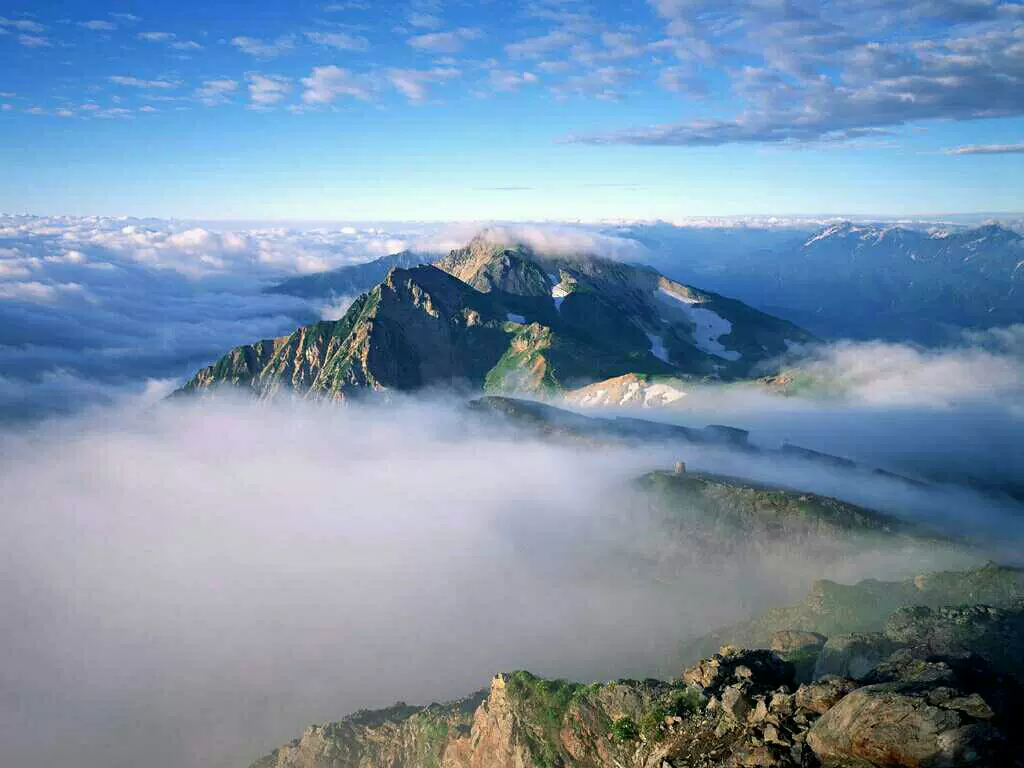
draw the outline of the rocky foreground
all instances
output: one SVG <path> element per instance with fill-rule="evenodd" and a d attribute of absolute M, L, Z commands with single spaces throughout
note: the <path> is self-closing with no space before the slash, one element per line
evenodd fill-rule
<path fill-rule="evenodd" d="M 401 703 L 387 710 L 357 713 L 338 722 L 308 728 L 302 736 L 254 763 L 252 768 L 347 768 L 443 766 L 447 768 L 514 768 L 568 766 L 591 768 L 680 768 L 684 766 L 867 767 L 1024 766 L 1024 740 L 1019 726 L 1024 709 L 1024 571 L 991 566 L 964 574 L 935 574 L 939 581 L 992 599 L 993 604 L 900 607 L 889 616 L 881 630 L 827 636 L 799 626 L 774 632 L 767 648 L 747 650 L 729 646 L 685 669 L 677 679 L 584 684 L 541 679 L 523 671 L 497 675 L 486 690 L 456 702 L 414 708 Z M 923 592 L 928 577 L 919 577 Z"/>

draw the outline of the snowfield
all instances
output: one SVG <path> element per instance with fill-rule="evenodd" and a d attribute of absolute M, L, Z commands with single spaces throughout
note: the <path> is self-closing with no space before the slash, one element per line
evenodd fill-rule
<path fill-rule="evenodd" d="M 694 324 L 694 340 L 697 347 L 705 352 L 726 360 L 733 361 L 739 360 L 743 355 L 739 352 L 727 349 L 718 339 L 722 336 L 731 333 L 732 323 L 711 310 L 700 307 L 698 301 L 680 296 L 663 287 L 658 289 L 663 296 L 676 302 L 683 310 Z"/>

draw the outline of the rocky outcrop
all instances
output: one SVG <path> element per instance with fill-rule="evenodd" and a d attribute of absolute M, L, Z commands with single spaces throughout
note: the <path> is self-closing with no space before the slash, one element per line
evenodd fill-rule
<path fill-rule="evenodd" d="M 875 683 L 856 689 L 827 709 L 807 734 L 807 742 L 825 766 L 928 768 L 954 768 L 958 766 L 1021 766 L 1021 741 L 1017 734 L 1023 691 L 1014 681 L 998 673 L 978 656 L 959 659 L 931 658 L 916 665 L 912 656 L 905 656 L 897 663 L 891 662 L 874 676 L 894 678 L 892 682 Z"/>
<path fill-rule="evenodd" d="M 833 552 L 852 545 L 862 549 L 866 539 L 885 539 L 889 544 L 904 543 L 912 539 L 919 541 L 937 541 L 935 535 L 892 516 L 829 497 L 703 472 L 672 473 L 659 471 L 644 475 L 635 485 L 646 494 L 652 513 L 676 537 L 694 542 L 702 549 L 718 552 L 740 549 L 772 548 L 779 542 L 803 549 Z M 757 646 L 768 645 L 771 634 L 758 640 Z"/>
<path fill-rule="evenodd" d="M 251 768 L 551 768 L 559 765 L 583 768 L 735 768 L 753 766 L 777 768 L 938 768 L 964 765 L 1021 767 L 1022 742 L 1018 734 L 1024 691 L 1012 678 L 978 655 L 928 656 L 923 646 L 904 646 L 865 673 L 861 681 L 832 674 L 798 685 L 794 666 L 775 651 L 726 648 L 688 668 L 675 681 L 629 680 L 590 685 L 538 678 L 526 672 L 496 675 L 487 692 L 454 703 L 418 708 L 401 704 L 379 712 L 362 712 L 336 723 L 308 728 L 302 737 L 256 762 Z M 777 636 L 775 643 L 790 652 L 820 645 L 821 637 L 794 631 Z"/>
<path fill-rule="evenodd" d="M 988 564 L 968 571 L 945 571 L 922 574 L 902 581 L 884 581 L 869 579 L 853 585 L 840 584 L 829 580 L 816 581 L 804 601 L 770 609 L 761 615 L 715 631 L 686 643 L 680 651 L 684 663 L 706 656 L 722 645 L 728 644 L 747 647 L 768 647 L 776 631 L 797 629 L 816 632 L 827 637 L 853 633 L 884 632 L 889 616 L 902 607 L 925 606 L 933 609 L 953 605 L 986 605 L 1002 609 L 1012 609 L 1024 600 L 1024 568 Z"/>

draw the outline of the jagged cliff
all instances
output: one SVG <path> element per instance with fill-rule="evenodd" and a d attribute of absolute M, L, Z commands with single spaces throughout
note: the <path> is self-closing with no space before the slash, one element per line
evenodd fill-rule
<path fill-rule="evenodd" d="M 772 634 L 771 649 L 743 650 L 729 646 L 685 669 L 677 679 L 584 684 L 542 679 L 523 671 L 496 675 L 488 690 L 459 701 L 419 708 L 401 704 L 375 712 L 361 712 L 329 725 L 309 727 L 301 737 L 252 764 L 252 768 L 425 768 L 656 768 L 765 766 L 777 768 L 991 766 L 1021 767 L 1023 751 L 1017 721 L 1024 714 L 1021 659 L 1024 654 L 1024 606 L 1000 608 L 985 605 L 897 610 L 874 635 L 824 635 L 794 628 Z M 964 574 L 946 573 L 918 577 L 946 583 L 950 596 L 974 592 L 985 583 L 984 596 L 1010 599 L 1020 594 L 1021 580 L 1017 571 L 992 567 Z"/>

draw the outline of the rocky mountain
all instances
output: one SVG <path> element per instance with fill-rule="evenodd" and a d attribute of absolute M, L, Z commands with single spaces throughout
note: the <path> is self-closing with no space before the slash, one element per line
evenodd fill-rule
<path fill-rule="evenodd" d="M 632 373 L 593 383 L 565 393 L 562 399 L 567 405 L 584 408 L 619 407 L 636 407 L 647 408 L 667 406 L 674 404 L 684 404 L 687 391 L 687 382 L 677 377 L 648 375 Z"/>
<path fill-rule="evenodd" d="M 729 627 L 725 627 L 689 642 L 682 648 L 682 658 L 689 661 L 698 658 L 725 644 L 753 647 L 767 646 L 777 632 L 788 629 L 798 629 L 828 636 L 870 635 L 884 631 L 888 616 L 901 609 L 917 606 L 935 609 L 950 605 L 987 605 L 999 608 L 1014 608 L 1024 605 L 1024 569 L 989 564 L 966 572 L 936 572 L 901 581 L 866 580 L 854 585 L 846 585 L 827 580 L 816 581 L 806 599 L 795 604 L 774 607 L 762 614 Z"/>
<path fill-rule="evenodd" d="M 343 318 L 297 329 L 290 335 L 237 348 L 190 380 L 181 392 L 197 392 L 220 386 L 241 387 L 263 397 L 286 391 L 309 397 L 342 399 L 365 391 L 411 391 L 433 386 L 546 395 L 627 373 L 670 375 L 717 379 L 744 378 L 810 336 L 792 323 L 763 314 L 742 303 L 669 280 L 653 270 L 590 256 L 543 256 L 522 245 L 510 247 L 494 243 L 485 234 L 431 266 L 390 269 L 382 282 L 355 301 Z"/>
<path fill-rule="evenodd" d="M 431 262 L 433 257 L 408 250 L 384 256 L 368 262 L 340 267 L 333 270 L 288 279 L 266 289 L 266 293 L 289 295 L 304 298 L 319 298 L 354 297 L 365 293 L 384 280 L 391 268 L 408 269 Z"/>
<path fill-rule="evenodd" d="M 858 550 L 868 548 L 873 538 L 875 546 L 899 547 L 914 541 L 939 541 L 936 536 L 899 518 L 828 497 L 715 474 L 679 470 L 649 472 L 634 483 L 648 501 L 648 508 L 669 541 L 684 541 L 702 551 L 720 554 L 741 549 L 755 549 L 784 543 L 795 551 L 805 548 L 819 556 L 826 552 L 835 552 L 844 541 L 855 542 Z"/>
<path fill-rule="evenodd" d="M 1020 659 L 1024 657 L 1024 606 L 1001 607 L 973 605 L 901 608 L 882 619 L 883 629 L 872 636 L 827 636 L 794 626 L 774 633 L 762 649 L 744 650 L 728 645 L 686 669 L 674 680 L 626 680 L 588 684 L 542 679 L 523 671 L 496 675 L 487 690 L 456 702 L 414 708 L 401 703 L 383 711 L 356 713 L 337 722 L 307 728 L 301 737 L 256 761 L 251 768 L 427 768 L 551 768 L 558 765 L 591 768 L 656 768 L 761 766 L 779 768 L 978 766 L 1021 767 L 1024 747 L 1017 723 L 1024 712 Z M 980 572 L 922 575 L 913 581 L 944 583 L 949 597 L 967 595 L 982 581 L 999 582 L 1019 594 L 1019 574 L 991 567 Z M 1007 597 L 1006 593 L 987 589 L 977 597 Z"/>
<path fill-rule="evenodd" d="M 935 344 L 949 339 L 960 329 L 978 329 L 1024 322 L 1024 237 L 997 224 L 967 229 L 923 229 L 844 222 L 824 228 L 795 243 L 774 243 L 773 248 L 727 253 L 714 261 L 679 252 L 671 261 L 657 261 L 667 273 L 685 280 L 694 280 L 792 320 L 823 336 L 906 340 Z"/>

